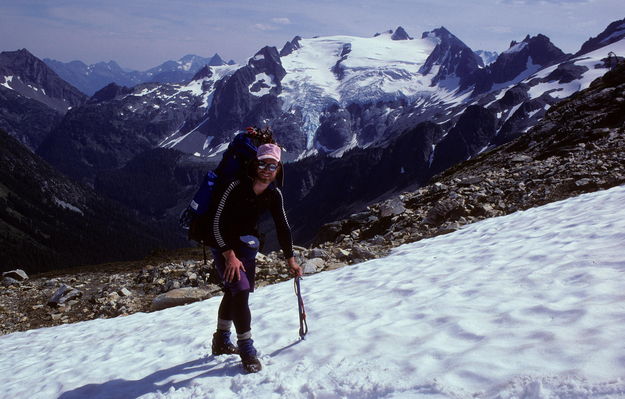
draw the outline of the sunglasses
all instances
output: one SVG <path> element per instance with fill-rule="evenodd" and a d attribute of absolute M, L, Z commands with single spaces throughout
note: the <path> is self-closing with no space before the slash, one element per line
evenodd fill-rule
<path fill-rule="evenodd" d="M 278 164 L 268 163 L 263 162 L 259 162 L 258 165 L 258 169 L 263 170 L 267 169 L 267 170 L 271 172 L 275 172 L 278 168 Z"/>

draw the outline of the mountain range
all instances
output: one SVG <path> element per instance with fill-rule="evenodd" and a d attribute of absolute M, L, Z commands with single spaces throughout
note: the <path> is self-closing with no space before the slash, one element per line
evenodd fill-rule
<path fill-rule="evenodd" d="M 115 83 L 122 86 L 134 86 L 145 82 L 179 83 L 191 80 L 194 75 L 206 65 L 211 66 L 234 65 L 235 61 L 230 60 L 227 64 L 216 52 L 211 58 L 206 58 L 195 55 L 187 55 L 176 61 L 167 61 L 160 65 L 144 71 L 127 70 L 119 66 L 115 61 L 103 62 L 87 65 L 81 61 L 73 61 L 66 63 L 47 58 L 42 60 L 63 79 L 74 86 L 87 95 L 91 96 L 104 87 L 111 83 Z"/>
<path fill-rule="evenodd" d="M 185 206 L 204 170 L 215 164 L 232 136 L 248 125 L 271 126 L 279 143 L 286 147 L 287 207 L 296 230 L 296 242 L 308 242 L 323 223 L 341 218 L 375 200 L 408 187 L 419 186 L 450 167 L 517 138 L 532 128 L 556 103 L 589 86 L 592 81 L 606 73 L 625 51 L 625 19 L 610 24 L 605 31 L 584 43 L 574 55 L 564 53 L 542 34 L 515 41 L 493 61 L 473 51 L 443 26 L 415 38 L 401 27 L 367 38 L 336 36 L 305 39 L 297 36 L 281 48 L 263 47 L 244 65 L 204 66 L 187 81 L 175 83 L 143 83 L 129 87 L 112 83 L 87 98 L 77 90 L 78 98 L 54 97 L 26 73 L 33 68 L 18 68 L 11 65 L 46 65 L 26 51 L 0 54 L 0 111 L 0 125 L 64 174 L 144 215 L 170 221 Z M 163 175 L 161 191 L 170 194 L 151 197 L 144 190 L 152 190 L 138 179 L 151 176 Z M 35 111 L 45 115 L 35 121 L 20 121 Z M 49 67 L 46 72 L 53 82 L 64 82 Z M 27 62 L 4 61 L 11 57 L 31 60 Z"/>

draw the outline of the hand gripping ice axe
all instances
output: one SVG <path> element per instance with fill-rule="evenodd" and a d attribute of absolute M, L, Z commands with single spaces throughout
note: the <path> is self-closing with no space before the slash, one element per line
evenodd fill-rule
<path fill-rule="evenodd" d="M 306 318 L 306 314 L 303 299 L 301 295 L 300 283 L 301 277 L 297 276 L 294 279 L 294 284 L 295 292 L 298 301 L 299 319 L 300 326 L 299 331 L 299 335 L 302 340 L 304 340 L 307 333 L 308 329 Z"/>

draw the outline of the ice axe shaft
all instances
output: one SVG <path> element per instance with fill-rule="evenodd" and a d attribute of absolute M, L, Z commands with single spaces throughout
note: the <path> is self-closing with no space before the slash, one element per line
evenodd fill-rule
<path fill-rule="evenodd" d="M 299 330 L 299 335 L 302 340 L 304 340 L 306 335 L 308 331 L 305 308 L 303 299 L 301 295 L 301 290 L 300 283 L 301 277 L 297 276 L 294 280 L 295 292 L 298 301 L 299 321 L 300 325 Z"/>

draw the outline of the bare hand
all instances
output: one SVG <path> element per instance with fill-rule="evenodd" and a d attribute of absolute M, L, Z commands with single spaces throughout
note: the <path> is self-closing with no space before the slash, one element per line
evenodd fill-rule
<path fill-rule="evenodd" d="M 225 260 L 225 266 L 224 277 L 226 281 L 231 283 L 239 280 L 241 271 L 245 272 L 245 268 L 243 264 L 236 256 L 232 250 L 228 250 L 223 253 Z"/>
<path fill-rule="evenodd" d="M 292 257 L 287 259 L 287 265 L 289 266 L 291 275 L 295 277 L 301 277 L 303 273 L 301 268 L 295 259 L 295 257 Z"/>

